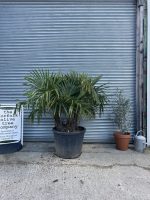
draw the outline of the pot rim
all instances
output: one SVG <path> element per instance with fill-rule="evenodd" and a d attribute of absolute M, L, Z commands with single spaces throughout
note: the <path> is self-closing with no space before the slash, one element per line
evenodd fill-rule
<path fill-rule="evenodd" d="M 114 137 L 123 138 L 131 138 L 131 134 L 130 133 L 128 134 L 116 133 L 114 133 Z"/>
<path fill-rule="evenodd" d="M 56 127 L 53 127 L 53 131 L 55 134 L 68 135 L 74 135 L 83 133 L 84 134 L 86 130 L 86 128 L 81 126 L 79 126 L 77 127 L 81 129 L 82 130 L 78 130 L 71 132 L 65 132 L 56 130 Z"/>
<path fill-rule="evenodd" d="M 129 132 L 116 131 L 115 130 L 114 135 L 128 135 L 128 136 L 132 134 Z M 128 134 L 123 134 L 126 133 Z"/>

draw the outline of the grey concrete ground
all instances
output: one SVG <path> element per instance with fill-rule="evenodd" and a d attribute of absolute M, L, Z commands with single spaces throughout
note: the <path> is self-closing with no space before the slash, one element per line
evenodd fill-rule
<path fill-rule="evenodd" d="M 22 151 L 16 153 L 4 155 L 0 155 L 0 200 L 150 200 L 150 151 L 148 150 L 143 154 L 135 152 L 132 148 L 125 152 L 117 151 L 113 145 L 107 145 L 97 144 L 93 145 L 86 144 L 83 148 L 83 152 L 80 158 L 71 160 L 66 160 L 56 157 L 53 152 L 53 144 L 45 143 L 26 143 Z"/>

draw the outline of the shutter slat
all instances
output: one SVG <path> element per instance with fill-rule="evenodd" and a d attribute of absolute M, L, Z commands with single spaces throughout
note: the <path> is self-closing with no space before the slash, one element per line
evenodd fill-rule
<path fill-rule="evenodd" d="M 86 72 L 90 75 L 95 76 L 102 74 L 102 82 L 107 83 L 108 87 L 107 91 L 110 96 L 110 104 L 113 99 L 113 95 L 117 87 L 124 90 L 126 95 L 130 98 L 132 106 L 131 118 L 133 122 L 131 130 L 133 135 L 135 128 L 135 119 L 136 115 L 135 108 L 135 84 L 136 79 L 135 64 L 135 37 L 136 15 L 136 0 L 108 0 L 104 1 L 100 0 L 89 1 L 85 0 L 77 1 L 70 0 L 48 1 L 26 1 L 22 2 L 18 1 L 4 1 L 0 0 L 0 103 L 16 103 L 17 99 L 24 100 L 23 95 L 25 88 L 22 84 L 25 76 L 38 67 L 51 70 L 53 72 L 61 71 L 66 72 L 73 70 L 80 72 Z M 113 142 L 113 132 L 115 128 L 112 122 L 110 121 L 111 105 L 108 105 L 101 117 L 97 116 L 96 119 L 82 123 L 88 128 L 84 138 L 87 141 Z M 53 120 L 48 117 L 44 118 L 40 124 L 35 123 L 31 124 L 27 118 L 28 111 L 25 111 L 24 130 L 24 136 L 26 140 L 40 140 L 42 141 L 53 140 L 52 128 L 53 126 Z"/>

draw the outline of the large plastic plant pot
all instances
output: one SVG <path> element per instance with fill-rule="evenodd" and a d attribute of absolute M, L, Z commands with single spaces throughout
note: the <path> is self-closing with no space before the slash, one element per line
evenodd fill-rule
<path fill-rule="evenodd" d="M 0 154 L 4 154 L 17 152 L 18 151 L 22 149 L 22 146 L 21 141 L 19 141 L 15 143 L 4 143 L 6 144 L 1 143 L 0 146 Z"/>
<path fill-rule="evenodd" d="M 79 130 L 77 131 L 68 133 L 64 132 L 57 131 L 56 128 L 53 128 L 55 143 L 55 154 L 60 157 L 63 158 L 69 159 L 76 158 L 80 156 L 82 152 L 82 146 L 83 142 L 84 134 L 86 130 L 84 127 L 79 127 Z"/>

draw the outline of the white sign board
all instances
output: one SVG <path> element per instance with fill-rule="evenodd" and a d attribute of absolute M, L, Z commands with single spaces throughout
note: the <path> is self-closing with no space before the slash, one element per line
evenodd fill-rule
<path fill-rule="evenodd" d="M 14 115 L 15 107 L 17 105 L 0 105 L 0 142 L 5 142 L 9 143 L 22 141 L 20 142 L 23 143 L 23 124 L 23 110 L 22 108 L 19 114 L 18 110 Z"/>

